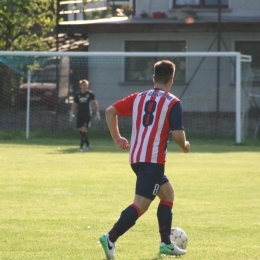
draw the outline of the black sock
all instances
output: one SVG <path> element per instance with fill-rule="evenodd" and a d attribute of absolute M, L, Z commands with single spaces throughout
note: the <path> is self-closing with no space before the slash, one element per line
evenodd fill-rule
<path fill-rule="evenodd" d="M 170 237 L 172 221 L 172 207 L 173 203 L 165 201 L 160 201 L 157 211 L 157 215 L 159 227 L 159 231 L 161 238 L 161 242 L 163 242 L 166 244 L 170 244 L 171 242 Z"/>
<path fill-rule="evenodd" d="M 88 145 L 89 147 L 89 141 L 88 140 L 87 133 L 83 133 L 84 139 L 87 147 Z"/>
<path fill-rule="evenodd" d="M 80 136 L 81 134 L 80 141 L 80 148 L 82 149 L 85 142 L 85 140 L 84 133 L 80 131 Z"/>
<path fill-rule="evenodd" d="M 134 226 L 136 221 L 140 216 L 141 214 L 139 209 L 136 205 L 132 204 L 133 205 L 128 206 L 125 210 L 121 212 L 121 215 L 119 219 L 115 225 L 113 227 L 109 233 L 109 237 L 110 241 L 114 243 L 119 238 L 117 237 L 121 236 L 128 230 L 133 226 Z"/>

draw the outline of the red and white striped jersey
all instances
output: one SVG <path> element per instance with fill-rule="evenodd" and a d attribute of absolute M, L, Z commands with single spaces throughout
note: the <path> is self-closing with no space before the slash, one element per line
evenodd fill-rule
<path fill-rule="evenodd" d="M 170 118 L 169 118 L 171 110 L 174 105 L 179 99 L 172 94 L 166 91 L 155 88 L 141 93 L 135 93 L 113 104 L 115 108 L 121 116 L 132 115 L 132 129 L 130 149 L 130 163 L 144 162 L 148 162 L 161 164 L 165 164 L 166 158 L 167 141 L 170 130 Z"/>

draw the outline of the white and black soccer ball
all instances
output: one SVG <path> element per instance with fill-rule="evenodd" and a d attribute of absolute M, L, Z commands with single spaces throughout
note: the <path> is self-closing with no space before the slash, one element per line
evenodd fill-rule
<path fill-rule="evenodd" d="M 180 248 L 182 249 L 186 249 L 188 242 L 188 238 L 186 233 L 185 232 L 185 231 L 178 227 L 173 227 L 175 228 L 171 228 L 171 233 L 170 237 L 171 241 L 175 244 Z"/>

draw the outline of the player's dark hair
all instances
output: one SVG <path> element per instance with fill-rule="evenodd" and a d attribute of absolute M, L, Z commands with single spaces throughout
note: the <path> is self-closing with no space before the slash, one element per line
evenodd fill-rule
<path fill-rule="evenodd" d="M 89 85 L 89 81 L 85 79 L 83 79 L 79 81 L 80 86 L 82 83 L 88 84 L 86 85 Z"/>
<path fill-rule="evenodd" d="M 169 82 L 170 78 L 174 76 L 175 72 L 175 64 L 168 60 L 161 60 L 163 61 L 159 61 L 154 64 L 154 74 L 155 82 L 163 84 L 165 84 Z"/>

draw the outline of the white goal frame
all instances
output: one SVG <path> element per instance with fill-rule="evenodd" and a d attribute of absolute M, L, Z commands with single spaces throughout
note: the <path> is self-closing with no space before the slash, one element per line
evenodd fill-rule
<path fill-rule="evenodd" d="M 16 51 L 0 51 L 0 56 L 58 56 L 62 57 L 66 56 L 83 57 L 92 57 L 96 56 L 107 57 L 166 57 L 231 57 L 235 58 L 235 69 L 236 73 L 235 82 L 235 94 L 236 104 L 235 111 L 236 117 L 235 121 L 236 127 L 236 143 L 240 145 L 242 137 L 241 124 L 241 62 L 251 62 L 252 60 L 251 56 L 247 55 L 243 55 L 239 52 L 40 52 Z M 28 128 L 28 122 L 27 125 Z"/>

